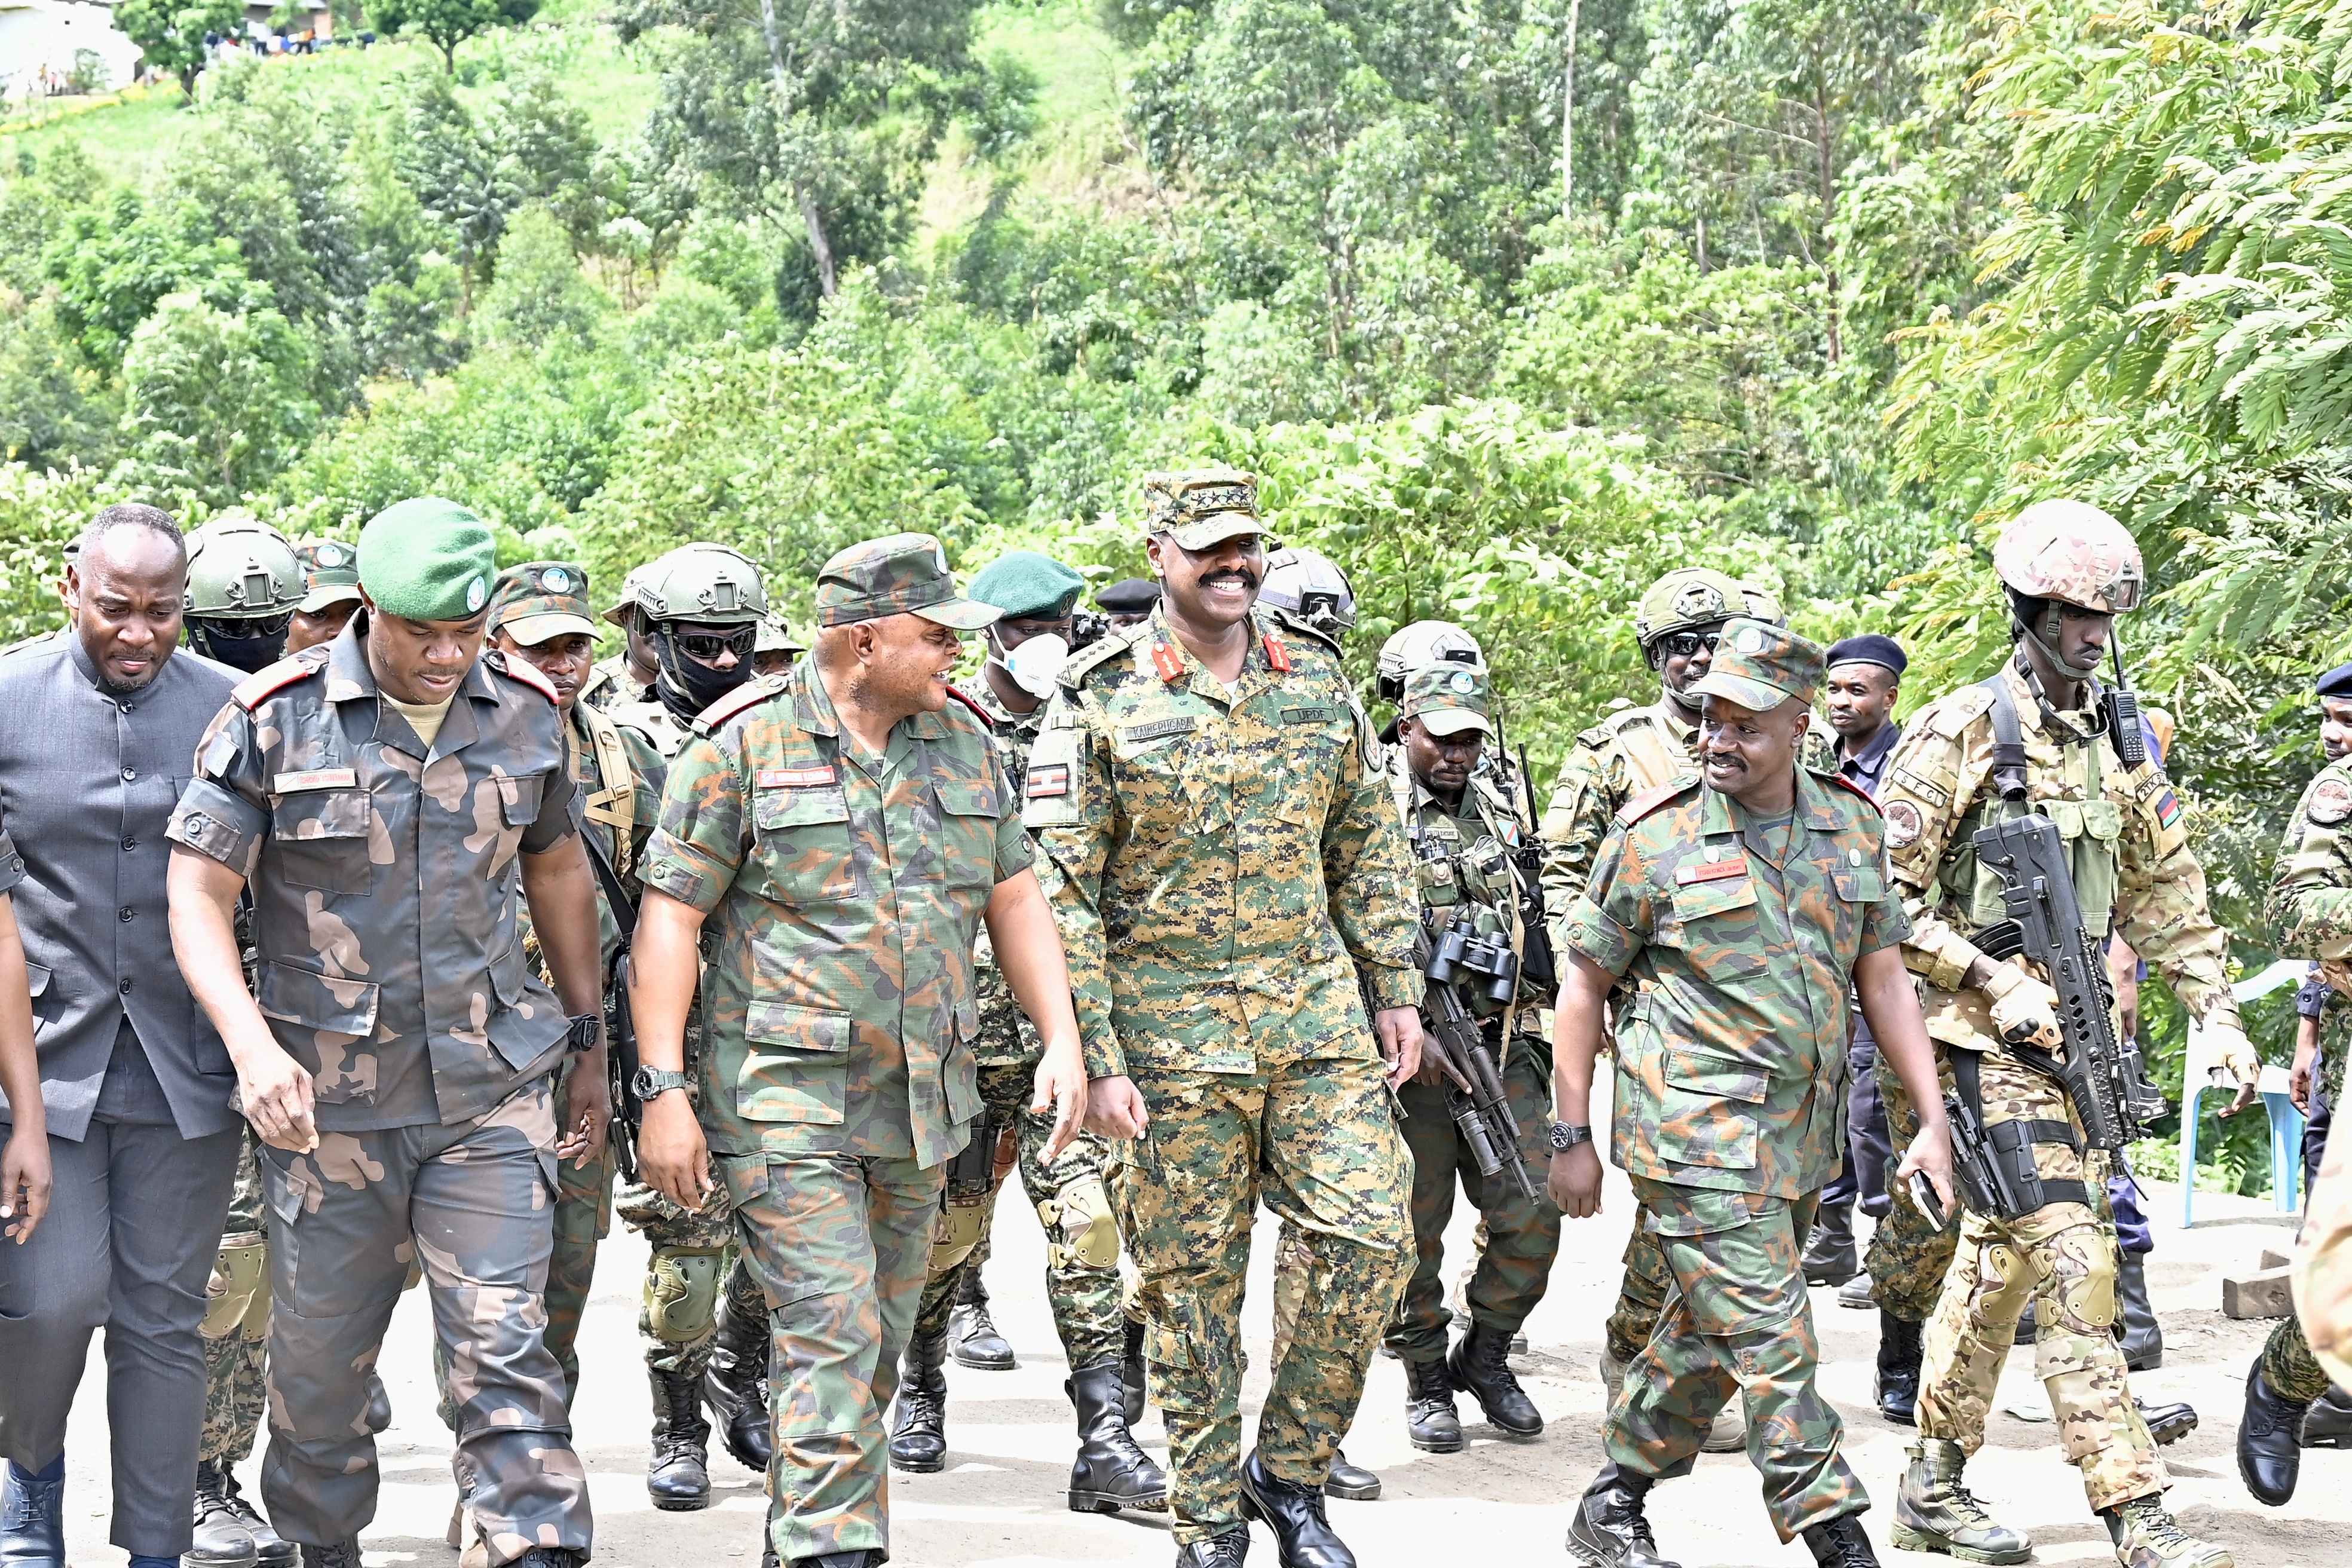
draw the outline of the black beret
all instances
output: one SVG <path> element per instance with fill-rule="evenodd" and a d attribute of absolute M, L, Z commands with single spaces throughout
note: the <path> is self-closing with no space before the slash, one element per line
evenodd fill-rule
<path fill-rule="evenodd" d="M 1160 587 L 1154 579 L 1129 578 L 1111 584 L 1098 591 L 1095 596 L 1097 605 L 1106 612 L 1115 614 L 1140 614 L 1149 612 L 1160 596 Z"/>
<path fill-rule="evenodd" d="M 2323 697 L 2352 697 L 2352 663 L 2334 668 L 2319 678 L 2316 683 L 2316 693 Z"/>
<path fill-rule="evenodd" d="M 1874 633 L 1847 637 L 1832 645 L 1828 653 L 1826 663 L 1829 668 L 1852 663 L 1865 663 L 1882 666 L 1899 677 L 1907 667 L 1907 658 L 1900 645 L 1892 637 Z"/>

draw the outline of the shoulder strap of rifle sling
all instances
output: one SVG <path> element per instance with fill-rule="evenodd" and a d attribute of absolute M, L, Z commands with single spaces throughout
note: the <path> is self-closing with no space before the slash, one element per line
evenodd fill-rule
<path fill-rule="evenodd" d="M 2004 801 L 2021 804 L 2028 796 L 2027 756 L 2018 710 L 2003 672 L 1999 672 L 1978 684 L 1993 699 L 1989 713 L 1994 734 L 1992 778 L 1996 790 Z"/>
<path fill-rule="evenodd" d="M 620 933 L 625 949 L 633 937 L 637 910 L 628 896 L 620 876 L 593 836 L 583 833 L 581 837 Z"/>
<path fill-rule="evenodd" d="M 604 713 L 583 705 L 575 708 L 589 733 L 595 752 L 597 767 L 604 787 L 583 798 L 583 816 L 614 830 L 616 869 L 625 873 L 634 856 L 635 795 L 635 776 L 617 726 Z"/>

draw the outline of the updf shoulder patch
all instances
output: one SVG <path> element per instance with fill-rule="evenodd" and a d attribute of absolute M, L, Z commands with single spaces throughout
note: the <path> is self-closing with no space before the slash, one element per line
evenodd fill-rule
<path fill-rule="evenodd" d="M 698 715 L 691 727 L 697 735 L 709 735 L 736 715 L 785 690 L 786 678 L 782 675 L 772 675 L 748 681 L 712 704 Z"/>
<path fill-rule="evenodd" d="M 492 669 L 535 690 L 551 703 L 561 704 L 560 695 L 541 673 L 526 659 L 509 657 L 497 649 L 484 655 L 485 660 Z"/>
<path fill-rule="evenodd" d="M 325 665 L 325 647 L 314 650 L 307 649 L 267 666 L 233 688 L 229 699 L 240 708 L 250 712 L 262 701 L 278 691 L 320 672 Z"/>
<path fill-rule="evenodd" d="M 1615 819 L 1619 825 L 1629 827 L 1647 816 L 1673 802 L 1697 786 L 1701 782 L 1697 773 L 1687 774 L 1633 796 L 1616 815 Z"/>

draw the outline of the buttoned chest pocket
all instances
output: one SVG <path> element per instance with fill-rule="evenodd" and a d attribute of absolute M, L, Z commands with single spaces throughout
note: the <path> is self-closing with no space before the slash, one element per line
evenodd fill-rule
<path fill-rule="evenodd" d="M 1696 972 L 1709 983 L 1727 985 L 1762 975 L 1769 964 L 1753 877 L 1745 874 L 1676 888 L 1673 899 L 1673 933 L 1662 931 L 1656 939 L 1664 945 L 1679 945 Z"/>
<path fill-rule="evenodd" d="M 1167 731 L 1155 723 L 1117 730 L 1111 750 L 1111 766 L 1118 795 L 1130 821 L 1181 824 L 1185 834 L 1206 829 L 1211 824 L 1202 818 L 1200 791 L 1191 776 L 1195 742 L 1192 734 L 1192 721 L 1185 719 L 1183 730 Z"/>
<path fill-rule="evenodd" d="M 844 789 L 837 787 L 791 787 L 756 791 L 753 806 L 757 854 L 781 901 L 803 904 L 835 901 L 853 895 L 851 814 Z"/>
<path fill-rule="evenodd" d="M 341 895 L 361 894 L 369 890 L 373 873 L 369 847 L 375 816 L 373 796 L 365 789 L 299 792 L 281 796 L 273 808 L 271 837 L 280 875 L 290 885 Z"/>
<path fill-rule="evenodd" d="M 958 778 L 940 778 L 933 783 L 940 811 L 942 880 L 950 889 L 992 890 L 995 881 L 995 835 L 1003 806 L 997 793 L 986 781 Z"/>
<path fill-rule="evenodd" d="M 1835 940 L 1835 952 L 1842 956 L 1856 952 L 1864 923 L 1872 908 L 1885 898 L 1885 880 L 1876 866 L 1834 868 L 1828 877 L 1831 893 L 1829 915 Z"/>
<path fill-rule="evenodd" d="M 1262 787 L 1270 795 L 1274 814 L 1318 839 L 1329 815 L 1342 753 L 1351 736 L 1353 725 L 1347 710 L 1325 706 L 1294 706 L 1280 710 L 1281 724 L 1272 746 L 1254 758 Z"/>

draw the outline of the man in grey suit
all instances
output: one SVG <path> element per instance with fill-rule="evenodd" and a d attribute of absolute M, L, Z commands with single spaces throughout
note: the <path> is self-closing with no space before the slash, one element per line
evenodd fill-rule
<path fill-rule="evenodd" d="M 0 1453 L 8 1463 L 0 1501 L 0 1568 L 63 1568 L 63 1453 L 67 1420 L 93 1330 L 104 1324 L 114 1502 L 111 1538 L 137 1568 L 169 1568 L 191 1544 L 193 1489 L 206 1381 L 199 1325 L 242 1137 L 230 1058 L 191 997 L 174 959 L 167 923 L 165 828 L 207 725 L 228 698 L 236 672 L 175 647 L 181 629 L 186 550 L 173 519 L 153 508 L 122 504 L 98 512 L 67 575 L 75 626 L 0 660 L 0 809 L 26 868 L 13 893 L 27 963 L 55 1189 L 48 1215 L 27 1245 L 0 1247 Z"/>

